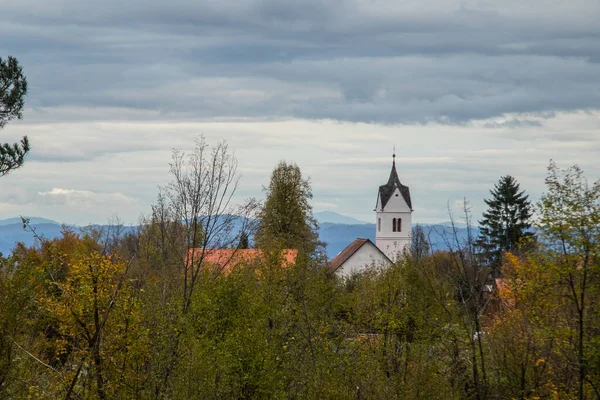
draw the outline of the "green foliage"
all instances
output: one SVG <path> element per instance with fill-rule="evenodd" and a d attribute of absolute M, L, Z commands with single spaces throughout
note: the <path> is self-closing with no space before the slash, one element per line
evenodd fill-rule
<path fill-rule="evenodd" d="M 581 169 L 576 165 L 562 172 L 553 161 L 548 168 L 548 175 L 546 179 L 548 190 L 542 197 L 539 205 L 540 211 L 539 227 L 547 239 L 558 252 L 576 254 L 583 257 L 595 255 L 600 244 L 600 179 L 590 185 L 585 178 Z"/>
<path fill-rule="evenodd" d="M 441 338 L 444 333 L 442 327 L 447 324 L 444 315 L 444 309 L 425 287 L 425 270 L 431 266 L 431 260 L 402 260 L 387 269 L 374 269 L 360 276 L 355 277 L 349 292 L 350 309 L 347 315 L 349 339 L 360 358 L 354 361 L 353 366 L 366 361 L 369 365 L 365 370 L 353 372 L 361 394 L 366 398 L 455 398 L 451 382 L 444 370 L 444 363 L 451 364 Z"/>
<path fill-rule="evenodd" d="M 238 248 L 241 249 L 248 249 L 250 245 L 249 242 L 249 234 L 248 236 L 247 232 L 242 232 L 240 235 L 240 239 L 238 244 Z"/>
<path fill-rule="evenodd" d="M 566 325 L 572 332 L 565 351 L 571 354 L 571 365 L 577 366 L 578 398 L 585 399 L 593 389 L 596 396 L 600 398 L 600 371 L 598 363 L 598 353 L 596 345 L 600 340 L 600 311 L 598 307 L 600 300 L 600 180 L 590 185 L 577 165 L 561 171 L 554 162 L 550 162 L 546 183 L 548 190 L 542 197 L 539 205 L 540 211 L 540 228 L 550 247 L 547 255 L 557 290 L 563 293 L 565 301 L 564 308 L 570 311 Z"/>
<path fill-rule="evenodd" d="M 14 118 L 22 118 L 22 109 L 24 105 L 24 97 L 27 92 L 27 81 L 16 58 L 10 56 L 4 61 L 0 56 L 0 128 L 3 128 L 7 122 Z"/>
<path fill-rule="evenodd" d="M 308 201 L 313 198 L 309 181 L 303 178 L 299 167 L 295 164 L 291 164 L 281 161 L 272 173 L 270 183 L 266 189 L 267 197 L 263 208 L 259 215 L 260 223 L 256 237 L 257 247 L 262 248 L 274 247 L 279 248 L 296 249 L 308 255 L 317 251 L 320 245 L 317 232 L 318 226 L 312 214 L 312 208 Z"/>
<path fill-rule="evenodd" d="M 14 255 L 7 258 L 0 257 L 0 398 L 16 397 L 22 387 L 19 383 L 20 366 L 23 353 L 19 346 L 26 344 L 21 342 L 23 329 L 31 315 L 35 297 L 35 288 L 39 280 L 34 270 L 35 264 L 20 262 L 18 256 Z"/>
<path fill-rule="evenodd" d="M 492 198 L 484 200 L 488 207 L 487 211 L 483 213 L 483 219 L 479 222 L 481 229 L 481 237 L 478 244 L 486 251 L 488 261 L 495 267 L 498 267 L 503 253 L 509 251 L 513 252 L 528 238 L 533 237 L 532 233 L 528 231 L 531 227 L 532 208 L 525 191 L 520 191 L 520 186 L 513 177 L 508 175 L 500 178 L 491 192 Z"/>
<path fill-rule="evenodd" d="M 0 56 L 0 130 L 11 120 L 15 118 L 20 119 L 22 116 L 22 109 L 24 105 L 24 98 L 27 93 L 27 81 L 16 58 L 9 56 L 7 60 L 3 60 Z M 0 143 L 0 177 L 19 167 L 23 164 L 26 155 L 30 149 L 29 141 L 25 135 L 19 143 L 10 144 L 8 143 Z"/>
<path fill-rule="evenodd" d="M 38 248 L 17 247 L 10 258 L 0 258 L 0 398 L 24 398 L 247 399 L 251 398 L 296 399 L 560 399 L 600 397 L 600 271 L 598 233 L 600 184 L 588 185 L 579 168 L 559 171 L 552 163 L 548 177 L 548 189 L 540 204 L 540 228 L 549 243 L 503 255 L 502 279 L 489 280 L 490 270 L 467 245 L 455 251 L 431 252 L 418 229 L 413 254 L 407 253 L 394 264 L 342 279 L 329 275 L 326 262 L 303 246 L 295 232 L 269 231 L 270 224 L 263 225 L 261 256 L 218 274 L 205 261 L 198 264 L 194 291 L 186 291 L 184 277 L 188 232 L 184 222 L 161 217 L 160 206 L 135 235 L 107 239 L 92 231 L 82 237 L 66 230 L 60 239 L 42 242 Z M 301 249 L 294 265 L 283 263 L 280 248 L 296 244 Z M 309 208 L 289 220 L 307 228 L 305 240 L 312 240 Z"/>
<path fill-rule="evenodd" d="M 0 144 L 0 177 L 19 167 L 24 163 L 26 154 L 30 151 L 30 145 L 26 136 L 21 139 L 20 143 L 11 144 L 7 143 Z"/>

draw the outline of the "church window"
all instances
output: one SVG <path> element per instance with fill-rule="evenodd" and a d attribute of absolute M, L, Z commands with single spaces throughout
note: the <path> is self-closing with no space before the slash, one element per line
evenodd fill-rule
<path fill-rule="evenodd" d="M 398 232 L 401 232 L 402 231 L 401 226 L 402 222 L 401 218 L 398 218 L 397 222 L 397 226 L 396 227 Z"/>
<path fill-rule="evenodd" d="M 396 232 L 397 231 L 396 226 L 396 218 L 394 218 L 393 221 L 393 232 Z"/>
<path fill-rule="evenodd" d="M 378 221 L 378 231 L 381 231 L 381 218 L 379 218 Z"/>

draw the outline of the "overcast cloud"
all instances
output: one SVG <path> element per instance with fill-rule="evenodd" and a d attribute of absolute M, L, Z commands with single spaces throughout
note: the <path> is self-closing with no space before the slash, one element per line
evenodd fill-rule
<path fill-rule="evenodd" d="M 166 184 L 170 149 L 191 149 L 194 136 L 203 133 L 213 142 L 226 138 L 237 153 L 244 176 L 240 196 L 261 196 L 261 189 L 278 159 L 297 161 L 313 182 L 315 209 L 328 209 L 370 220 L 377 186 L 387 179 L 392 145 L 398 146 L 401 179 L 412 188 L 417 221 L 446 220 L 446 204 L 468 197 L 479 214 L 489 187 L 502 175 L 512 173 L 535 198 L 542 191 L 545 167 L 551 157 L 564 167 L 578 162 L 593 180 L 600 175 L 596 160 L 600 152 L 600 4 L 595 0 L 579 0 L 549 4 L 544 1 L 339 1 L 238 0 L 234 1 L 54 1 L 0 0 L 0 56 L 16 55 L 28 78 L 30 89 L 23 121 L 11 123 L 0 134 L 2 143 L 28 134 L 34 147 L 25 167 L 0 180 L 0 218 L 33 213 L 71 223 L 103 222 L 117 212 L 127 223 L 148 212 L 158 185 Z"/>

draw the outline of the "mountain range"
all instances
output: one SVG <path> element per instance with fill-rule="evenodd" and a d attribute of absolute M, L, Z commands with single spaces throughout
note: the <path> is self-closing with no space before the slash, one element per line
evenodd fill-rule
<path fill-rule="evenodd" d="M 327 244 L 327 255 L 330 259 L 334 257 L 349 244 L 357 238 L 368 238 L 375 243 L 375 224 L 362 221 L 330 211 L 326 211 L 313 214 L 319 225 L 319 239 Z M 455 236 L 450 223 L 440 223 L 438 224 L 422 224 L 421 227 L 434 250 L 442 250 L 456 247 L 456 240 L 462 244 L 468 239 L 468 229 L 465 224 L 455 223 Z M 10 254 L 16 243 L 21 242 L 28 246 L 35 244 L 34 234 L 29 230 L 24 229 L 20 216 L 19 217 L 0 220 L 0 252 L 5 255 Z M 37 235 L 50 239 L 60 237 L 63 226 L 56 221 L 32 216 L 29 220 L 30 226 L 35 229 Z M 78 233 L 89 227 L 69 226 L 69 228 Z M 479 233 L 479 229 L 473 226 L 471 233 L 475 238 Z M 125 226 L 124 232 L 131 231 L 137 227 L 134 226 Z M 102 229 L 109 226 L 93 225 L 94 228 Z"/>

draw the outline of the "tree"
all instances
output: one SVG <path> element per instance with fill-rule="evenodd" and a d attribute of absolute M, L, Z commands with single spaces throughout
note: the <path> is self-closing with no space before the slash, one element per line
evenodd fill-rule
<path fill-rule="evenodd" d="M 414 257 L 421 258 L 428 254 L 431 250 L 431 246 L 422 226 L 418 224 L 413 228 L 411 248 L 411 253 Z"/>
<path fill-rule="evenodd" d="M 502 278 L 498 280 L 494 303 L 495 312 L 489 314 L 489 323 L 486 327 L 487 341 L 494 388 L 494 392 L 498 398 L 524 399 L 537 398 L 558 398 L 562 382 L 573 382 L 572 375 L 564 372 L 569 369 L 560 347 L 560 343 L 568 343 L 569 339 L 561 328 L 564 324 L 565 314 L 561 298 L 554 284 L 552 274 L 548 273 L 549 268 L 544 252 L 536 249 L 518 257 L 510 253 L 505 254 L 502 265 Z"/>
<path fill-rule="evenodd" d="M 15 118 L 20 119 L 22 116 L 22 109 L 24 105 L 24 98 L 27 92 L 27 81 L 16 58 L 9 56 L 5 62 L 0 56 L 0 130 L 11 120 Z M 30 151 L 30 146 L 26 136 L 18 143 L 10 144 L 8 143 L 0 144 L 0 177 L 19 167 L 23 164 L 25 156 Z"/>
<path fill-rule="evenodd" d="M 157 203 L 153 208 L 153 215 L 162 229 L 169 225 L 179 226 L 179 234 L 173 234 L 172 226 L 168 233 L 169 239 L 178 250 L 183 277 L 183 305 L 184 311 L 189 305 L 205 256 L 212 250 L 234 246 L 238 237 L 234 231 L 234 224 L 238 219 L 242 223 L 241 232 L 248 230 L 249 217 L 254 212 L 255 204 L 252 199 L 241 205 L 234 204 L 233 198 L 239 183 L 240 176 L 237 172 L 237 160 L 229 150 L 227 144 L 223 142 L 211 147 L 202 135 L 196 141 L 194 150 L 189 154 L 176 150 L 173 151 L 171 170 L 173 181 L 161 189 Z M 198 250 L 190 252 L 191 248 Z"/>
<path fill-rule="evenodd" d="M 177 150 L 173 151 L 170 171 L 173 179 L 167 186 L 161 187 L 157 203 L 152 209 L 152 235 L 159 251 L 158 260 L 162 263 L 175 265 L 176 285 L 181 294 L 178 298 L 175 294 L 167 304 L 161 305 L 168 309 L 175 305 L 180 309 L 169 325 L 156 330 L 153 335 L 159 336 L 164 335 L 166 345 L 162 354 L 153 355 L 165 364 L 157 368 L 155 383 L 155 392 L 161 396 L 167 396 L 171 388 L 171 379 L 177 365 L 183 327 L 194 296 L 205 268 L 204 258 L 216 249 L 236 247 L 239 236 L 234 230 L 235 222 L 241 222 L 241 232 L 246 231 L 256 208 L 254 200 L 251 199 L 239 205 L 234 204 L 233 198 L 239 183 L 240 176 L 237 172 L 237 160 L 229 150 L 227 143 L 221 142 L 211 147 L 202 135 L 196 140 L 194 150 L 188 154 Z M 172 279 L 171 274 L 165 274 L 161 278 Z"/>
<path fill-rule="evenodd" d="M 265 190 L 267 194 L 267 199 L 260 214 L 260 221 L 256 237 L 257 247 L 262 248 L 270 247 L 296 249 L 300 250 L 306 254 L 312 254 L 319 248 L 320 244 L 317 232 L 318 228 L 317 223 L 312 214 L 312 208 L 308 201 L 313 198 L 309 180 L 303 178 L 299 167 L 295 164 L 291 164 L 281 161 L 273 171 L 269 185 Z"/>
<path fill-rule="evenodd" d="M 136 296 L 133 279 L 127 279 L 128 263 L 94 253 L 69 265 L 69 274 L 64 281 L 54 281 L 50 279 L 45 283 L 52 289 L 39 295 L 37 299 L 38 305 L 56 325 L 57 335 L 52 339 L 57 358 L 63 360 L 64 373 L 58 376 L 58 388 L 67 393 L 66 399 L 79 392 L 90 391 L 89 395 L 99 399 L 134 396 L 138 398 L 143 383 L 146 379 L 144 366 L 148 361 L 147 338 L 148 331 L 141 323 L 141 305 Z"/>
<path fill-rule="evenodd" d="M 28 314 L 32 307 L 36 283 L 32 272 L 33 268 L 30 263 L 19 264 L 17 256 L 13 255 L 6 258 L 0 255 L 0 399 L 9 398 L 19 391 L 14 386 L 20 371 L 16 365 L 19 353 L 17 338 L 26 322 Z"/>
<path fill-rule="evenodd" d="M 566 306 L 575 317 L 572 329 L 574 334 L 570 341 L 574 345 L 573 352 L 578 371 L 578 387 L 579 399 L 585 399 L 591 385 L 596 395 L 600 397 L 600 355 L 597 349 L 600 342 L 600 333 L 597 328 L 600 324 L 600 312 L 597 307 L 600 296 L 600 179 L 590 186 L 582 171 L 577 165 L 562 171 L 551 161 L 546 179 L 548 190 L 541 198 L 539 227 L 549 248 L 549 252 L 553 265 L 552 272 L 557 275 L 557 283 L 565 289 L 564 298 L 569 300 Z"/>
<path fill-rule="evenodd" d="M 500 178 L 494 189 L 490 191 L 492 198 L 484 200 L 488 207 L 487 211 L 483 213 L 483 220 L 479 221 L 481 229 L 480 237 L 478 244 L 484 251 L 487 259 L 493 267 L 498 267 L 501 257 L 504 252 L 516 250 L 521 242 L 526 238 L 530 238 L 534 235 L 528 231 L 531 227 L 532 208 L 525 191 L 520 191 L 519 185 L 512 176 L 508 175 Z"/>
<path fill-rule="evenodd" d="M 243 231 L 244 232 L 241 232 L 239 241 L 238 245 L 238 249 L 249 249 L 250 247 L 249 240 L 249 236 L 247 232 Z"/>

